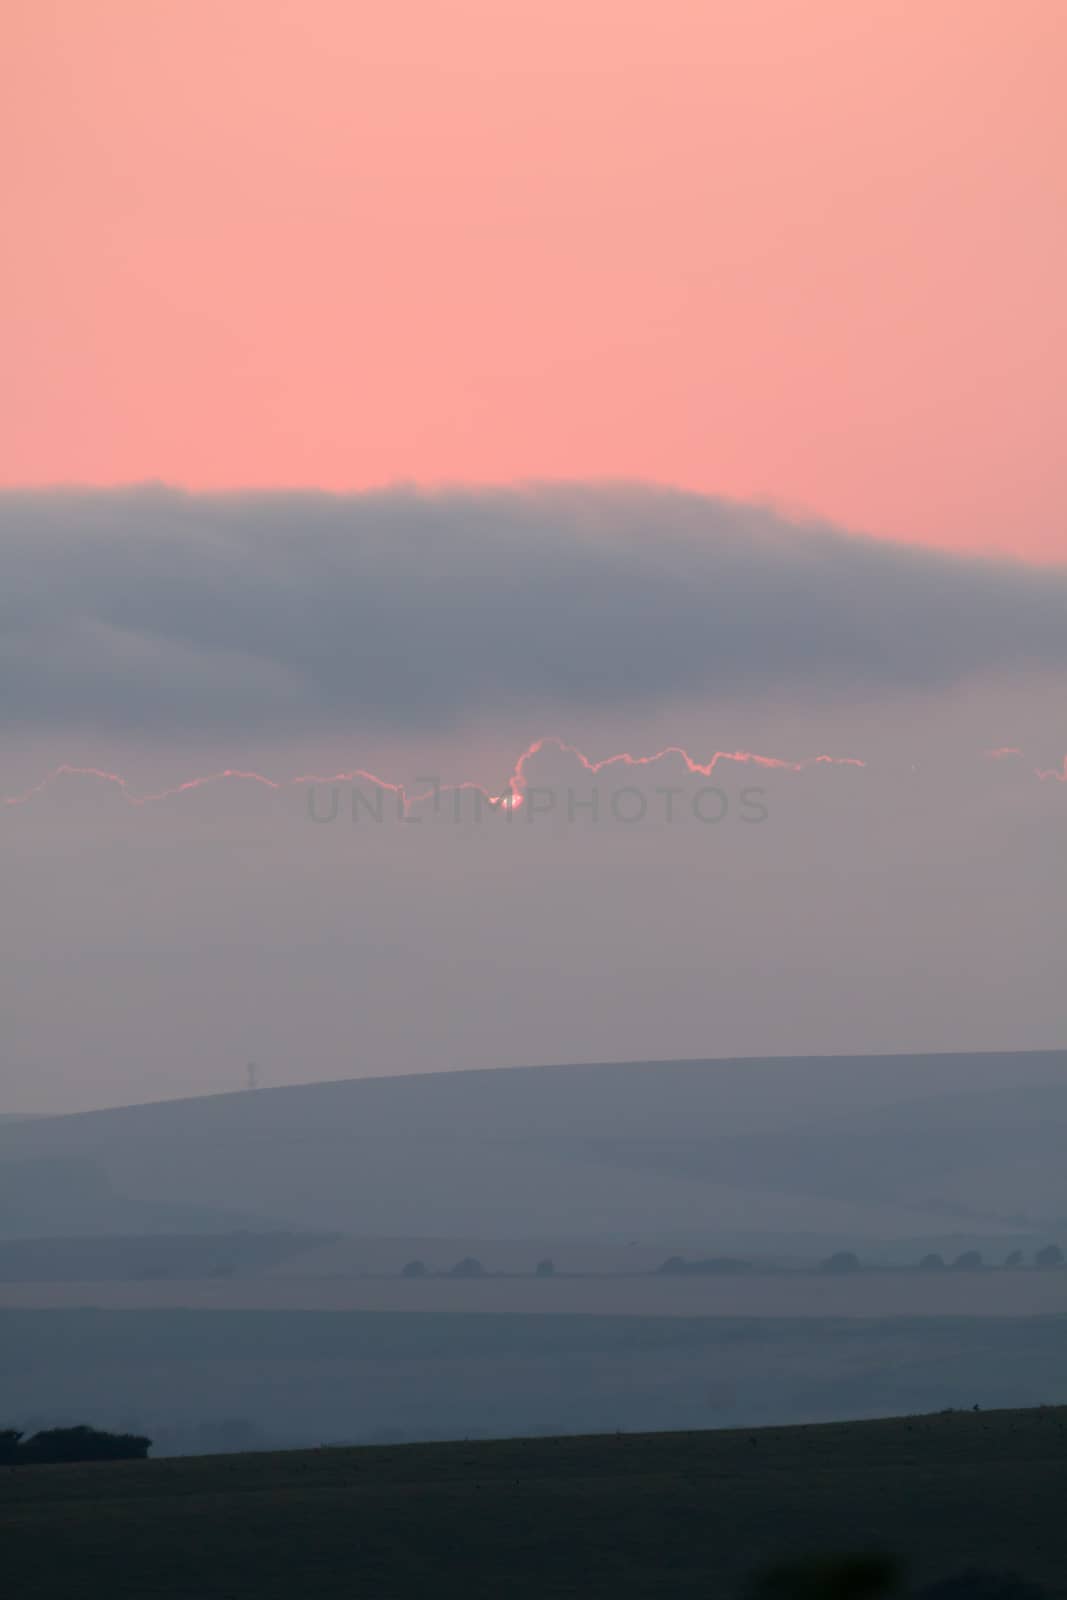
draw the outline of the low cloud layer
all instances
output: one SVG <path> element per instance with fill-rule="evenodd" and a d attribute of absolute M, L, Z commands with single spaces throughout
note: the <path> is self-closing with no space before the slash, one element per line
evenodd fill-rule
<path fill-rule="evenodd" d="M 937 689 L 983 674 L 1022 670 L 1067 671 L 1067 572 L 951 557 L 791 521 L 771 510 L 645 487 L 597 485 L 426 493 L 405 489 L 342 496 L 308 493 L 197 495 L 151 486 L 119 490 L 18 491 L 0 494 L 0 714 L 7 729 L 98 728 L 146 735 L 357 727 L 421 730 L 496 712 L 559 707 L 641 709 L 686 696 L 739 697 L 773 691 L 808 697 Z"/>

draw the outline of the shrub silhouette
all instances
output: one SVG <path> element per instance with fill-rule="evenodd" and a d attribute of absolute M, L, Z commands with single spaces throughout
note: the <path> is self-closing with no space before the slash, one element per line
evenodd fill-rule
<path fill-rule="evenodd" d="M 454 1277 L 467 1278 L 480 1277 L 485 1274 L 485 1268 L 478 1259 L 468 1256 L 457 1262 L 451 1270 L 450 1275 Z"/>
<path fill-rule="evenodd" d="M 1005 1258 L 1004 1263 L 1004 1267 L 1010 1269 L 1014 1269 L 1022 1266 L 1024 1258 L 1022 1249 L 1013 1249 Z"/>
<path fill-rule="evenodd" d="M 549 1258 L 544 1258 L 537 1263 L 535 1271 L 537 1277 L 544 1278 L 554 1276 L 556 1270 L 553 1261 Z"/>
<path fill-rule="evenodd" d="M 970 1250 L 962 1253 L 953 1260 L 952 1268 L 958 1270 L 970 1270 L 981 1268 L 983 1264 L 983 1259 L 981 1253 L 975 1250 Z"/>
<path fill-rule="evenodd" d="M 1064 1255 L 1062 1249 L 1055 1243 L 1051 1243 L 1035 1253 L 1035 1265 L 1041 1268 L 1060 1267 L 1064 1262 Z"/>
<path fill-rule="evenodd" d="M 0 1432 L 0 1464 L 4 1465 L 16 1462 L 19 1443 L 22 1438 L 21 1431 L 4 1427 Z"/>
<path fill-rule="evenodd" d="M 416 1259 L 406 1263 L 402 1269 L 401 1276 L 405 1278 L 421 1278 L 427 1275 L 427 1269 L 425 1264 L 422 1260 Z"/>
<path fill-rule="evenodd" d="M 24 1441 L 18 1441 L 13 1460 L 17 1465 L 146 1459 L 151 1443 L 150 1439 L 141 1435 L 112 1433 L 85 1425 L 45 1430 Z"/>
<path fill-rule="evenodd" d="M 828 1273 L 837 1274 L 855 1273 L 861 1270 L 861 1264 L 857 1255 L 850 1251 L 840 1251 L 825 1259 L 821 1264 L 821 1270 Z"/>
<path fill-rule="evenodd" d="M 926 1255 L 920 1260 L 919 1265 L 920 1269 L 925 1270 L 944 1270 L 946 1266 L 945 1260 L 941 1254 L 936 1252 L 931 1252 Z"/>
<path fill-rule="evenodd" d="M 744 1259 L 727 1257 L 689 1260 L 676 1255 L 665 1260 L 656 1271 L 662 1275 L 709 1275 L 742 1273 L 751 1269 L 752 1262 Z"/>

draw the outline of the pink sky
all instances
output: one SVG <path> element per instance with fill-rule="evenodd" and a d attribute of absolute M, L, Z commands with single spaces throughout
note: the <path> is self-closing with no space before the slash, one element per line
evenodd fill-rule
<path fill-rule="evenodd" d="M 396 479 L 487 481 L 534 477 L 639 476 L 802 507 L 857 527 L 929 543 L 1067 560 L 1063 382 L 1067 363 L 1067 118 L 1063 98 L 1067 14 L 1060 0 L 748 0 L 405 0 L 8 0 L 0 26 L 6 242 L 0 266 L 0 482 L 107 482 L 156 477 L 195 487 L 295 484 L 350 488 Z"/>

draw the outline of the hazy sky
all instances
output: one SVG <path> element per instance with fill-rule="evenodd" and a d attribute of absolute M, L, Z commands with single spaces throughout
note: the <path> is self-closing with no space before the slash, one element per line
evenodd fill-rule
<path fill-rule="evenodd" d="M 2 1111 L 88 1105 L 238 1086 L 251 1056 L 266 1083 L 418 1068 L 629 1057 L 1061 1045 L 1067 958 L 1067 589 L 1065 13 L 1058 0 L 719 4 L 716 0 L 413 0 L 402 8 L 331 0 L 14 0 L 0 18 L 6 235 L 0 266 L 0 950 Z M 368 818 L 378 793 L 356 769 L 443 799 Z M 454 784 L 523 802 L 453 822 Z M 683 748 L 646 765 L 595 763 Z"/>
<path fill-rule="evenodd" d="M 1063 840 L 1067 813 L 1067 570 L 912 548 L 701 496 L 574 484 L 549 490 L 455 490 L 448 493 L 198 495 L 161 488 L 0 493 L 0 604 L 4 1037 L 7 1108 L 79 1106 L 239 1087 L 252 1058 L 266 1083 L 405 1070 L 593 1059 L 1058 1046 L 1062 1039 L 1067 930 Z M 518 795 L 510 812 L 479 796 Z"/>

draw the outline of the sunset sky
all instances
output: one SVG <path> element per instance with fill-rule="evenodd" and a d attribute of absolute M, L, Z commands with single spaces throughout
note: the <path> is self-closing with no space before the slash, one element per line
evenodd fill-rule
<path fill-rule="evenodd" d="M 1059 0 L 812 0 L 407 0 L 9 0 L 0 19 L 6 244 L 0 264 L 0 482 L 358 488 L 400 480 L 468 482 L 624 477 L 785 504 L 854 528 L 926 544 L 1067 559 L 1065 415 L 1067 236 L 1067 14 Z"/>

